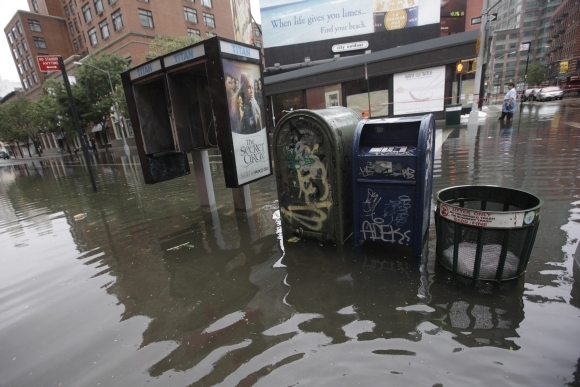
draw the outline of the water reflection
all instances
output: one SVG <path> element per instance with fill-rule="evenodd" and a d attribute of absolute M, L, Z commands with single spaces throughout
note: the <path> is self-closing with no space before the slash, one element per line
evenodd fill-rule
<path fill-rule="evenodd" d="M 502 126 L 491 119 L 468 134 L 465 128 L 456 129 L 443 144 L 438 161 L 434 190 L 461 184 L 495 184 L 528 190 L 545 199 L 540 229 L 526 274 L 520 280 L 499 284 L 481 283 L 452 275 L 435 264 L 433 226 L 422 262 L 413 260 L 410 249 L 364 244 L 356 256 L 349 245 L 342 247 L 305 239 L 293 244 L 281 239 L 274 178 L 251 185 L 254 210 L 242 213 L 233 209 L 231 191 L 225 188 L 220 163 L 211 162 L 218 207 L 199 207 L 193 175 L 154 186 L 144 186 L 137 159 L 110 154 L 93 155 L 99 192 L 93 194 L 81 159 L 58 158 L 0 167 L 0 242 L 2 246 L 0 279 L 0 385 L 105 385 L 114 375 L 115 385 L 205 386 L 294 385 L 453 385 L 503 384 L 506 375 L 518 385 L 571 385 L 578 384 L 579 270 L 572 258 L 579 240 L 577 166 L 580 142 L 574 123 L 579 116 L 562 107 L 550 114 L 529 110 L 530 117 Z"/>

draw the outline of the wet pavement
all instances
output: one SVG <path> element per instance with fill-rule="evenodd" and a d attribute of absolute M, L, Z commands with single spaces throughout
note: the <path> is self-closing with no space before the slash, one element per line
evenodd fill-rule
<path fill-rule="evenodd" d="M 485 386 L 580 386 L 580 269 L 574 258 L 580 234 L 580 106 L 574 100 L 564 101 L 526 104 L 511 125 L 499 125 L 495 107 L 488 109 L 488 119 L 477 128 L 440 127 L 435 165 L 434 191 L 462 184 L 491 184 L 526 190 L 544 199 L 539 231 L 526 273 L 518 280 L 501 283 L 478 282 L 450 274 L 436 263 L 434 219 L 422 262 L 412 259 L 410 249 L 366 243 L 355 256 L 350 239 L 344 247 L 305 239 L 290 244 L 281 234 L 275 182 L 273 176 L 251 185 L 253 211 L 234 211 L 231 190 L 225 188 L 219 155 L 209 156 L 218 206 L 214 209 L 199 206 L 194 175 L 151 186 L 145 185 L 134 149 L 131 158 L 119 153 L 99 153 L 95 171 L 99 192 L 94 194 L 82 160 L 61 157 L 0 162 L 0 386 Z"/>

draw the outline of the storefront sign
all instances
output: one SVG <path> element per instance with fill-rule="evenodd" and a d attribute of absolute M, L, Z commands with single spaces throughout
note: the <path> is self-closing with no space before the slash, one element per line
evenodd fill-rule
<path fill-rule="evenodd" d="M 369 47 L 369 45 L 368 41 L 357 41 L 359 42 L 354 42 L 342 44 L 337 44 L 332 46 L 332 51 L 335 53 L 350 51 L 359 50 L 365 49 Z"/>

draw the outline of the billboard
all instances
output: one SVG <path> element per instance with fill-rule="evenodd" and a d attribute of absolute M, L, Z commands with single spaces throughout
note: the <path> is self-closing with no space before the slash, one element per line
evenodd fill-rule
<path fill-rule="evenodd" d="M 394 115 L 421 113 L 439 111 L 443 111 L 445 88 L 445 65 L 396 74 L 393 77 L 393 89 Z"/>
<path fill-rule="evenodd" d="M 260 0 L 264 47 L 269 48 L 366 34 L 410 28 L 440 22 L 440 0 L 361 0 L 356 2 L 345 0 Z"/>

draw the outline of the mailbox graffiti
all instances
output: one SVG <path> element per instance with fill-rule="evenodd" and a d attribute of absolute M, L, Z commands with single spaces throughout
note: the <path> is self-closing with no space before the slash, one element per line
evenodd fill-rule
<path fill-rule="evenodd" d="M 405 168 L 403 166 L 401 163 L 393 163 L 390 161 L 382 160 L 378 160 L 373 162 L 367 162 L 365 166 L 359 168 L 361 177 L 367 177 L 380 175 L 382 177 L 401 177 L 405 179 L 412 180 L 415 178 L 415 170 L 409 167 Z"/>
<path fill-rule="evenodd" d="M 391 200 L 381 208 L 379 204 L 383 198 L 378 193 L 371 189 L 367 189 L 367 197 L 363 204 L 363 218 L 370 218 L 370 220 L 365 219 L 361 224 L 361 234 L 365 240 L 378 240 L 386 242 L 404 244 L 410 241 L 409 234 L 412 230 L 401 230 L 401 226 L 405 224 L 409 219 L 409 211 L 412 207 L 411 198 L 407 195 L 400 195 L 397 200 Z"/>
<path fill-rule="evenodd" d="M 327 168 L 324 162 L 326 158 L 322 151 L 320 136 L 309 128 L 297 128 L 290 122 L 291 131 L 289 144 L 283 148 L 286 170 L 289 175 L 289 180 L 292 184 L 289 204 L 281 206 L 281 211 L 284 216 L 291 221 L 296 222 L 309 231 L 320 231 L 328 218 L 329 211 L 332 206 L 332 193 L 328 178 Z"/>

